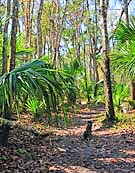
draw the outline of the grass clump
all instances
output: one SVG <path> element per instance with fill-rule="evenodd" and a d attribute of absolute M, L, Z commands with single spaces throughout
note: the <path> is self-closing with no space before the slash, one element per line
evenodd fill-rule
<path fill-rule="evenodd" d="M 116 122 L 113 127 L 117 129 L 135 129 L 135 114 L 126 114 L 118 113 L 116 116 Z"/>
<path fill-rule="evenodd" d="M 128 122 L 128 118 L 127 115 L 119 113 L 119 114 L 116 115 L 116 122 L 124 122 L 122 123 L 127 122 Z"/>

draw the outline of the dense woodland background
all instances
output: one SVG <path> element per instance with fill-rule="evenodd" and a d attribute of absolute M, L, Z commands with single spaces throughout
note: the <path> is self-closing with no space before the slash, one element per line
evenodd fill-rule
<path fill-rule="evenodd" d="M 8 144 L 8 137 L 12 138 L 10 132 L 17 128 L 22 129 L 22 131 L 30 131 L 33 135 L 49 136 L 45 129 L 49 127 L 63 127 L 65 128 L 73 123 L 71 114 L 76 114 L 83 104 L 90 109 L 94 106 L 95 110 L 99 107 L 105 111 L 102 123 L 111 125 L 119 122 L 128 123 L 124 113 L 128 114 L 134 111 L 135 105 L 135 15 L 135 2 L 132 0 L 43 0 L 0 0 L 0 143 L 3 147 Z M 23 123 L 21 117 L 24 117 L 25 114 L 29 123 Z M 37 124 L 43 127 L 37 132 Z M 131 123 L 134 127 L 134 114 Z M 3 160 L 3 156 L 0 156 L 0 160 Z"/>

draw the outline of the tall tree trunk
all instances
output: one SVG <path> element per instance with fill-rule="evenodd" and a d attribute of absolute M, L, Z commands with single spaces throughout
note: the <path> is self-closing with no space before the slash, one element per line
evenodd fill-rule
<path fill-rule="evenodd" d="M 60 61 L 60 46 L 62 34 L 64 30 L 64 23 L 66 15 L 67 7 L 67 5 L 68 1 L 66 0 L 64 9 L 63 14 L 63 16 L 60 16 L 60 5 L 59 0 L 57 0 L 57 6 L 58 20 L 56 26 L 57 30 L 56 28 L 56 35 L 54 45 L 54 50 L 53 63 L 53 67 L 56 69 L 58 69 L 61 62 Z"/>
<path fill-rule="evenodd" d="M 76 56 L 80 63 L 80 47 L 81 49 L 80 40 L 80 28 L 78 28 L 80 27 L 76 28 Z"/>
<path fill-rule="evenodd" d="M 31 46 L 32 42 L 32 25 L 33 19 L 34 7 L 35 3 L 34 3 L 35 1 L 34 0 L 30 0 L 24 1 L 22 0 L 21 3 L 22 8 L 23 12 L 23 24 L 25 27 L 25 33 L 26 37 L 25 46 L 27 48 L 31 48 L 32 44 Z M 30 55 L 26 56 L 25 62 L 26 61 L 28 61 L 31 57 L 31 55 Z"/>
<path fill-rule="evenodd" d="M 95 0 L 94 4 L 95 8 L 95 26 L 96 24 L 95 32 L 95 36 L 94 41 L 95 39 L 94 44 L 94 66 L 95 80 L 96 83 L 94 89 L 94 97 L 96 97 L 97 93 L 98 86 L 97 83 L 99 81 L 99 77 L 98 68 L 96 57 L 97 47 L 97 43 L 98 35 L 97 37 L 98 29 L 98 15 L 97 4 L 97 0 Z"/>
<path fill-rule="evenodd" d="M 18 0 L 13 0 L 13 9 L 12 18 L 12 22 L 11 37 L 11 54 L 10 67 L 10 71 L 14 69 L 16 64 L 16 37 L 17 33 L 18 19 L 18 7 L 19 3 L 18 5 Z"/>
<path fill-rule="evenodd" d="M 34 6 L 34 0 L 32 0 L 32 6 L 30 18 L 30 26 L 29 39 L 29 48 L 31 48 L 32 40 L 32 24 L 33 20 Z"/>
<path fill-rule="evenodd" d="M 9 19 L 8 20 L 5 24 L 4 29 L 3 44 L 3 49 L 2 53 L 3 57 L 2 62 L 2 74 L 9 72 L 8 71 L 8 59 L 9 59 L 7 54 L 8 44 L 8 33 Z M 7 12 L 6 17 L 9 18 L 11 9 L 11 0 L 7 0 Z"/>
<path fill-rule="evenodd" d="M 26 47 L 29 48 L 30 44 L 29 46 L 30 43 L 29 42 L 30 28 L 30 17 L 31 13 L 30 15 L 31 0 L 27 0 L 29 1 L 26 1 L 26 10 L 25 8 L 26 12 L 25 20 L 26 34 Z"/>
<path fill-rule="evenodd" d="M 88 104 L 90 100 L 89 96 L 88 85 L 87 76 L 87 72 L 86 59 L 86 55 L 85 42 L 84 43 L 84 56 L 83 54 L 84 58 L 84 68 L 85 80 L 85 84 L 87 96 L 88 102 Z"/>
<path fill-rule="evenodd" d="M 37 36 L 38 34 L 37 43 L 37 56 L 39 59 L 42 55 L 42 51 L 43 47 L 42 38 L 41 23 L 41 19 L 43 7 L 43 4 L 44 0 L 40 0 L 40 4 L 38 12 L 37 21 Z"/>
<path fill-rule="evenodd" d="M 88 18 L 87 25 L 87 32 L 89 36 L 89 53 L 90 59 L 89 64 L 90 80 L 95 83 L 94 91 L 94 95 L 96 98 L 97 92 L 97 87 L 98 87 L 97 83 L 99 80 L 98 68 L 97 63 L 96 57 L 97 49 L 97 43 L 98 35 L 97 37 L 98 25 L 98 20 L 97 16 L 98 16 L 97 4 L 97 0 L 94 0 L 94 6 L 95 10 L 94 8 L 95 11 L 94 16 L 95 14 L 93 22 L 95 23 L 95 28 L 94 35 L 92 32 L 94 31 L 91 31 L 90 27 L 91 23 L 89 19 Z M 88 0 L 86 2 L 87 10 L 90 11 L 89 2 Z"/>
<path fill-rule="evenodd" d="M 110 68 L 110 63 L 108 53 L 108 43 L 109 45 L 108 38 L 107 21 L 107 12 L 108 4 L 108 0 L 100 0 L 101 13 L 102 21 L 102 43 L 103 51 L 104 61 L 103 59 L 104 63 L 104 84 L 105 100 L 106 112 L 107 120 L 110 121 L 114 121 L 115 119 L 115 115 L 113 102 L 112 95 L 111 81 Z"/>
<path fill-rule="evenodd" d="M 13 8 L 12 19 L 12 23 L 11 40 L 11 56 L 10 67 L 10 71 L 14 69 L 15 67 L 15 63 L 16 47 L 16 36 L 17 32 L 18 16 L 18 0 L 13 0 Z M 0 127 L 0 145 L 6 145 L 8 141 L 8 139 L 10 127 L 8 123 L 3 122 Z M 9 120 L 11 118 L 11 114 L 8 103 L 7 104 L 7 100 L 5 100 L 4 109 L 2 116 L 4 118 Z M 11 5 L 7 3 L 7 7 L 9 5 Z M 9 9 L 9 7 L 6 8 Z M 10 102 L 9 104 L 11 104 Z"/>

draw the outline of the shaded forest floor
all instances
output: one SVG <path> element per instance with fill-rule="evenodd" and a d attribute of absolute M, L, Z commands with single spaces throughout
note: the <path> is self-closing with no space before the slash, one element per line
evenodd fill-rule
<path fill-rule="evenodd" d="M 66 129 L 55 128 L 53 134 L 47 137 L 36 136 L 20 129 L 15 129 L 11 132 L 8 146 L 0 149 L 0 172 L 3 173 L 102 173 L 120 173 L 135 172 L 135 130 L 129 126 L 126 128 L 103 128 L 99 120 L 101 115 L 101 120 L 104 115 L 101 114 L 104 110 L 99 107 L 89 109 L 82 107 L 75 117 L 74 125 Z M 84 141 L 82 135 L 85 129 L 88 120 L 92 120 L 94 122 L 93 129 L 93 138 L 89 141 Z"/>

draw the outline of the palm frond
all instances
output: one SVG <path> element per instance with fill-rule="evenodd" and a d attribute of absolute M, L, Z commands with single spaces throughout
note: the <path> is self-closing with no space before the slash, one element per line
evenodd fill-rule
<path fill-rule="evenodd" d="M 19 67 L 18 67 L 7 74 L 2 75 L 0 78 L 0 95 L 2 99 L 0 99 L 0 104 L 1 108 L 3 108 L 6 100 L 7 104 L 8 102 L 8 106 L 12 105 L 14 99 L 21 97 L 23 95 L 35 96 L 39 98 L 44 99 L 48 107 L 48 110 L 50 110 L 50 107 L 53 106 L 53 109 L 56 110 L 57 100 L 57 95 L 61 96 L 62 97 L 63 88 L 62 87 L 62 80 L 59 81 L 58 74 L 59 72 L 54 71 L 50 65 L 40 60 L 33 60 Z"/>
<path fill-rule="evenodd" d="M 119 42 L 123 43 L 127 41 L 131 41 L 129 42 L 135 41 L 135 36 L 134 38 L 135 34 L 135 20 L 134 18 L 130 18 L 130 22 L 128 25 L 126 22 L 122 21 L 121 22 L 118 27 L 117 31 L 115 35 L 116 40 L 121 41 Z"/>
<path fill-rule="evenodd" d="M 135 79 L 135 19 L 133 18 L 130 19 L 130 23 L 129 25 L 122 21 L 119 25 L 118 29 L 115 36 L 118 43 L 116 47 L 116 50 L 114 51 L 110 54 L 111 58 L 112 66 L 114 72 L 118 72 L 120 75 L 131 79 Z"/>

